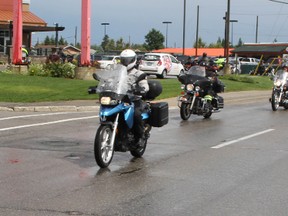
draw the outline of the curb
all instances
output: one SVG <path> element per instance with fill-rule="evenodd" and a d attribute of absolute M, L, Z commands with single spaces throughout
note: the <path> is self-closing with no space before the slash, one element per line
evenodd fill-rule
<path fill-rule="evenodd" d="M 99 106 L 24 106 L 6 107 L 0 106 L 0 111 L 20 112 L 70 112 L 96 111 L 99 109 Z"/>
<path fill-rule="evenodd" d="M 43 105 L 35 104 L 36 105 L 31 104 L 27 104 L 27 106 L 23 105 L 14 105 L 10 104 L 6 106 L 2 102 L 2 107 L 0 104 L 0 111 L 19 112 L 86 112 L 99 111 L 99 104 L 94 105 L 90 105 L 85 101 L 73 101 L 69 102 L 69 105 L 65 101 L 56 106 L 52 101 L 52 105 L 47 104 Z M 263 103 L 266 99 L 268 103 L 271 94 L 271 90 L 266 90 L 262 91 L 253 91 L 231 92 L 218 94 L 224 98 L 224 104 L 243 104 L 252 103 L 256 101 L 263 101 Z M 153 102 L 162 102 L 164 101 L 169 103 L 169 109 L 173 109 L 178 108 L 177 103 L 177 96 L 172 98 L 163 99 Z M 74 105 L 70 105 L 71 103 Z"/>

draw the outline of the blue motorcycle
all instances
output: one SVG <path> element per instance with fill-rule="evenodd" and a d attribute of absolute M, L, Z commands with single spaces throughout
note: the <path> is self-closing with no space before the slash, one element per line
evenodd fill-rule
<path fill-rule="evenodd" d="M 94 79 L 99 81 L 95 92 L 99 94 L 100 110 L 99 116 L 100 120 L 100 125 L 97 131 L 94 143 L 94 154 L 96 162 L 100 168 L 104 168 L 108 167 L 112 160 L 115 151 L 125 152 L 130 151 L 131 155 L 137 158 L 142 157 L 146 149 L 147 141 L 150 135 L 150 131 L 152 127 L 161 127 L 168 123 L 168 105 L 166 102 L 154 103 L 147 102 L 154 99 L 162 92 L 162 87 L 160 83 L 156 81 L 148 81 L 149 87 L 149 92 L 144 96 L 139 96 L 139 94 L 135 94 L 135 92 L 141 93 L 141 90 L 137 90 L 137 83 L 146 78 L 145 74 L 139 77 L 128 75 L 126 67 L 119 64 L 113 69 L 99 72 L 97 74 L 93 74 Z M 145 127 L 144 133 L 145 135 L 145 144 L 140 147 L 136 145 L 137 139 L 134 132 L 134 100 L 145 99 L 142 116 Z"/>

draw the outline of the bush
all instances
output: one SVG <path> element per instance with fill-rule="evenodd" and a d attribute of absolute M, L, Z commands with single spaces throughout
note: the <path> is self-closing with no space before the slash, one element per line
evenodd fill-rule
<path fill-rule="evenodd" d="M 74 70 L 76 66 L 74 64 L 70 63 L 63 63 L 63 64 L 59 62 L 56 62 L 52 63 L 48 63 L 44 65 L 44 70 L 49 71 L 49 75 L 50 73 L 52 77 L 57 77 L 72 78 L 72 80 L 75 76 L 75 72 Z"/>
<path fill-rule="evenodd" d="M 50 75 L 49 71 L 44 69 L 43 64 L 30 64 L 29 67 L 28 72 L 30 76 L 46 76 L 44 77 L 50 76 Z"/>

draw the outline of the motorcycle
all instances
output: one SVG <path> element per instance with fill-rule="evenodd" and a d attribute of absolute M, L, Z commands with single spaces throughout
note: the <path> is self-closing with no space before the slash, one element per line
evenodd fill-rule
<path fill-rule="evenodd" d="M 165 102 L 153 103 L 149 101 L 156 98 L 162 91 L 162 85 L 157 81 L 148 81 L 149 87 L 149 91 L 142 98 L 145 102 L 141 116 L 145 126 L 144 135 L 145 144 L 140 147 L 136 145 L 137 141 L 134 131 L 134 101 L 142 97 L 133 93 L 138 92 L 140 94 L 141 90 L 137 89 L 137 83 L 145 78 L 146 74 L 137 78 L 136 76 L 128 75 L 126 67 L 119 64 L 117 64 L 114 69 L 107 71 L 102 71 L 96 74 L 93 74 L 94 79 L 99 81 L 98 86 L 94 90 L 90 88 L 89 91 L 99 94 L 100 108 L 99 116 L 100 120 L 100 125 L 97 131 L 94 142 L 94 154 L 96 162 L 100 168 L 104 168 L 108 167 L 112 160 L 115 151 L 123 152 L 130 151 L 131 155 L 137 158 L 142 157 L 146 149 L 147 141 L 150 136 L 150 130 L 154 127 L 161 127 L 168 123 L 168 103 Z"/>
<path fill-rule="evenodd" d="M 272 73 L 273 84 L 272 95 L 270 99 L 272 110 L 275 111 L 280 107 L 278 106 L 282 106 L 285 108 L 283 109 L 288 109 L 288 97 L 287 84 L 288 72 L 285 71 L 281 69 L 282 70 L 278 70 L 276 73 Z"/>
<path fill-rule="evenodd" d="M 179 75 L 178 80 L 182 83 L 181 87 L 184 91 L 181 96 L 178 97 L 178 106 L 180 109 L 180 115 L 183 120 L 188 120 L 192 114 L 197 115 L 201 115 L 205 118 L 209 118 L 212 114 L 218 112 L 224 108 L 224 98 L 216 94 L 224 91 L 224 84 L 219 81 L 215 76 L 208 78 L 206 76 L 207 70 L 206 72 L 205 67 L 197 66 L 192 66 L 188 71 L 184 73 Z M 217 81 L 212 81 L 213 78 Z"/>

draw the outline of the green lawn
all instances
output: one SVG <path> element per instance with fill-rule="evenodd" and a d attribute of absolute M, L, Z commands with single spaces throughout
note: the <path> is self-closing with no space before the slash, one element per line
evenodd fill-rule
<path fill-rule="evenodd" d="M 87 92 L 88 87 L 91 86 L 96 85 L 96 81 L 81 80 L 58 78 L 46 77 L 30 76 L 0 73 L 0 102 L 31 102 L 50 101 L 73 100 L 94 100 L 99 97 L 96 95 L 89 95 Z M 225 91 L 229 92 L 230 91 L 257 90 L 264 90 L 271 89 L 272 85 L 272 81 L 268 77 L 252 76 L 239 76 L 229 75 L 231 76 L 219 77 L 226 86 Z M 180 88 L 181 84 L 177 79 L 159 79 L 163 87 L 163 93 L 156 99 L 162 99 L 171 97 L 175 97 L 180 94 L 181 90 Z"/>

